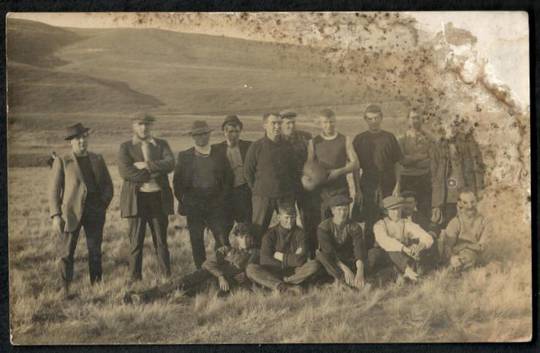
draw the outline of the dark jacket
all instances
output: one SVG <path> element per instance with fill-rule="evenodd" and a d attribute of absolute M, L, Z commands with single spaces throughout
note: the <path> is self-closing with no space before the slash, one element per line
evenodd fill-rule
<path fill-rule="evenodd" d="M 469 188 L 477 194 L 484 186 L 484 165 L 479 147 L 472 135 L 465 135 L 461 134 L 456 137 L 455 142 L 457 153 L 460 158 L 457 172 L 458 180 L 456 180 L 458 188 Z M 449 167 L 450 163 L 449 140 L 442 140 L 433 144 L 429 151 L 431 163 L 432 189 L 432 207 L 442 207 L 446 202 L 446 196 L 448 179 L 450 171 Z"/>
<path fill-rule="evenodd" d="M 270 229 L 268 231 L 263 237 L 262 241 L 260 257 L 260 264 L 263 265 L 275 267 L 283 269 L 299 267 L 305 263 L 307 259 L 306 251 L 307 249 L 306 237 L 302 228 L 295 226 L 292 229 L 288 230 L 278 224 Z M 282 262 L 274 258 L 274 252 L 280 252 L 284 254 Z"/>
<path fill-rule="evenodd" d="M 144 161 L 141 141 L 134 137 L 132 140 L 124 142 L 120 147 L 118 155 L 118 165 L 120 176 L 124 179 L 121 192 L 120 203 L 121 217 L 133 217 L 138 215 L 137 194 L 143 183 L 148 182 L 153 176 L 161 189 L 162 209 L 164 214 L 170 215 L 174 213 L 172 191 L 170 187 L 167 174 L 174 170 L 174 157 L 166 140 L 154 138 L 156 145 L 150 144 L 151 161 L 147 161 L 149 169 L 139 170 L 132 164 Z"/>
<path fill-rule="evenodd" d="M 336 227 L 330 217 L 321 223 L 317 230 L 317 236 L 320 250 L 335 260 L 339 260 L 347 264 L 354 263 L 359 259 L 365 263 L 367 259 L 367 247 L 362 227 L 359 223 L 349 220 L 345 225 L 343 231 L 343 236 L 340 241 L 336 236 L 335 231 Z"/>
<path fill-rule="evenodd" d="M 259 264 L 259 249 L 253 249 L 245 250 L 241 249 L 231 248 L 225 252 L 227 253 L 217 252 L 203 263 L 202 268 L 210 272 L 214 277 L 227 276 L 234 276 L 245 271 L 248 264 L 254 263 Z"/>
<path fill-rule="evenodd" d="M 87 190 L 77 159 L 72 152 L 63 157 L 58 157 L 54 159 L 51 174 L 49 193 L 49 205 L 51 217 L 59 214 L 65 222 L 64 232 L 69 232 L 74 231 L 78 226 L 82 216 Z M 99 154 L 88 152 L 89 159 L 104 209 L 108 207 L 113 197 L 113 184 L 110 175 L 103 157 Z"/>
<path fill-rule="evenodd" d="M 178 210 L 178 214 L 185 215 L 196 213 L 203 207 L 210 206 L 201 203 L 206 201 L 204 196 L 209 195 L 201 195 L 193 186 L 193 174 L 194 170 L 193 165 L 195 153 L 195 148 L 193 147 L 179 153 L 177 159 L 176 167 L 174 172 L 173 181 L 174 194 L 179 203 Z M 212 198 L 212 202 L 214 202 L 214 206 L 223 207 L 224 198 L 230 191 L 233 181 L 233 175 L 227 160 L 226 156 L 218 152 L 220 151 L 212 146 L 210 152 L 210 157 L 214 161 L 217 184 L 217 192 Z"/>
<path fill-rule="evenodd" d="M 299 178 L 299 171 L 295 163 L 294 150 L 289 142 L 281 140 L 274 142 L 264 135 L 264 137 L 252 143 L 248 150 L 244 165 L 244 169 L 246 180 L 254 195 L 272 198 L 277 198 L 290 196 L 295 193 Z"/>
<path fill-rule="evenodd" d="M 234 173 L 227 157 L 227 148 L 228 146 L 226 141 L 212 145 L 212 149 L 226 161 L 226 165 L 229 169 L 232 176 L 231 183 L 231 189 L 234 182 Z M 238 140 L 238 144 L 241 156 L 243 162 L 245 162 L 247 152 L 252 142 L 244 140 Z"/>

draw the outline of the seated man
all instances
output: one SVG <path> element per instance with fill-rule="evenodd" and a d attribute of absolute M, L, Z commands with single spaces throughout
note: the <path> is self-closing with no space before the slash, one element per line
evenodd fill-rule
<path fill-rule="evenodd" d="M 477 200 L 475 194 L 471 191 L 461 191 L 458 197 L 458 211 L 456 216 L 450 221 L 445 230 L 441 231 L 441 236 L 439 240 L 439 251 L 441 252 L 443 260 L 450 262 L 451 269 L 458 272 L 468 269 L 478 264 L 484 249 L 486 238 L 489 233 L 487 220 L 477 211 Z"/>
<path fill-rule="evenodd" d="M 296 225 L 296 211 L 294 205 L 286 203 L 278 205 L 278 212 L 279 224 L 271 228 L 263 237 L 260 255 L 260 264 L 250 263 L 246 270 L 247 277 L 252 281 L 268 288 L 282 292 L 291 292 L 295 294 L 302 294 L 302 288 L 298 285 L 305 282 L 319 270 L 319 263 L 315 260 L 307 260 L 307 244 L 305 235 L 303 230 Z"/>
<path fill-rule="evenodd" d="M 223 246 L 217 250 L 214 256 L 209 258 L 203 263 L 202 268 L 191 273 L 164 284 L 146 290 L 135 292 L 127 292 L 124 297 L 124 302 L 128 303 L 139 302 L 148 302 L 165 297 L 175 291 L 184 291 L 188 295 L 193 295 L 207 288 L 209 284 L 217 280 L 221 294 L 229 292 L 232 285 L 251 285 L 244 272 L 248 264 L 252 262 L 258 262 L 259 252 L 254 246 L 254 238 L 248 224 L 244 223 L 237 223 L 231 233 L 233 236 L 231 243 L 232 247 Z"/>
<path fill-rule="evenodd" d="M 317 233 L 319 248 L 317 252 L 316 258 L 324 268 L 337 282 L 351 287 L 360 288 L 364 286 L 364 265 L 367 258 L 367 252 L 363 230 L 360 224 L 351 220 L 349 216 L 349 207 L 352 199 L 345 195 L 337 195 L 328 200 L 328 205 L 331 209 L 332 217 L 325 220 L 318 227 Z"/>
<path fill-rule="evenodd" d="M 390 196 L 383 199 L 383 206 L 386 211 L 387 215 L 376 223 L 373 230 L 376 242 L 376 246 L 368 251 L 369 270 L 373 273 L 375 272 L 386 264 L 393 264 L 396 269 L 406 278 L 413 281 L 417 281 L 419 276 L 415 269 L 416 266 L 420 260 L 423 251 L 431 247 L 433 243 L 432 237 L 418 225 L 407 219 L 402 218 L 402 210 L 404 203 L 401 197 Z"/>

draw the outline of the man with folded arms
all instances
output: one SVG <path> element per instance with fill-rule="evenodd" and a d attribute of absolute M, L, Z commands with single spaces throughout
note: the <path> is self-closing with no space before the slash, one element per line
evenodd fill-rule
<path fill-rule="evenodd" d="M 69 296 L 69 286 L 73 278 L 74 262 L 74 255 L 81 228 L 85 231 L 88 254 L 89 271 L 91 285 L 102 280 L 102 255 L 101 248 L 106 211 L 113 197 L 113 184 L 105 162 L 102 156 L 88 151 L 88 129 L 79 123 L 67 128 L 65 140 L 70 141 L 72 152 L 63 157 L 57 156 L 53 160 L 49 193 L 49 201 L 53 230 L 61 236 L 62 248 L 60 267 L 61 276 L 63 283 L 64 295 Z"/>
<path fill-rule="evenodd" d="M 159 265 L 164 276 L 169 277 L 171 273 L 169 252 L 167 240 L 168 215 L 173 214 L 173 197 L 169 183 L 168 174 L 174 170 L 174 157 L 167 141 L 152 136 L 152 130 L 155 119 L 152 115 L 145 113 L 134 115 L 132 121 L 133 135 L 132 139 L 121 144 L 118 156 L 118 166 L 120 175 L 124 181 L 122 188 L 120 202 L 121 218 L 128 218 L 129 226 L 130 254 L 130 278 L 131 282 L 142 280 L 143 249 L 147 223 L 150 227 L 153 242 Z"/>
<path fill-rule="evenodd" d="M 251 199 L 251 191 L 244 175 L 244 161 L 251 142 L 240 138 L 243 127 L 241 120 L 235 114 L 226 116 L 222 125 L 222 130 L 225 137 L 225 141 L 212 145 L 212 148 L 224 158 L 228 163 L 228 167 L 230 170 L 232 184 L 225 198 L 225 203 L 227 206 L 225 210 L 225 235 L 229 234 L 235 222 L 240 223 L 251 223 L 252 214 Z"/>
<path fill-rule="evenodd" d="M 317 251 L 316 258 L 330 275 L 340 284 L 344 284 L 351 287 L 362 288 L 364 284 L 367 256 L 367 250 L 365 242 L 363 229 L 360 224 L 353 221 L 349 218 L 349 210 L 352 199 L 345 195 L 337 195 L 328 200 L 328 205 L 331 209 L 332 217 L 325 220 L 319 225 L 317 232 L 320 250 Z"/>
<path fill-rule="evenodd" d="M 209 143 L 211 129 L 205 121 L 194 121 L 190 133 L 194 143 L 193 147 L 179 153 L 173 179 L 174 193 L 179 203 L 178 208 L 179 213 L 186 216 L 192 250 L 193 257 L 196 268 L 200 269 L 206 258 L 206 254 L 204 242 L 204 229 L 209 227 L 214 237 L 214 248 L 217 249 L 229 243 L 225 229 L 225 197 L 231 188 L 233 175 L 223 154 L 217 152 Z"/>
<path fill-rule="evenodd" d="M 279 224 L 270 229 L 263 237 L 260 258 L 260 264 L 251 264 L 247 266 L 246 274 L 250 280 L 263 286 L 281 292 L 291 292 L 297 294 L 302 293 L 302 289 L 299 285 L 305 282 L 318 272 L 320 265 L 316 260 L 307 260 L 306 247 L 306 238 L 302 229 L 296 225 L 296 212 L 294 204 L 283 203 L 279 205 Z"/>
<path fill-rule="evenodd" d="M 386 211 L 387 215 L 376 223 L 373 228 L 376 246 L 369 250 L 368 257 L 370 272 L 374 274 L 378 270 L 387 265 L 392 265 L 406 278 L 413 281 L 417 281 L 419 276 L 416 270 L 417 265 L 423 255 L 422 252 L 433 245 L 433 238 L 424 230 L 418 225 L 409 220 L 402 217 L 402 210 L 404 203 L 402 197 L 390 196 L 383 199 L 383 206 Z"/>

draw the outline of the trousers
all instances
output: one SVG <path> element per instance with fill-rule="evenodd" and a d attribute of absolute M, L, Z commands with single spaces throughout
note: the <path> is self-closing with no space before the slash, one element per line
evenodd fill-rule
<path fill-rule="evenodd" d="M 251 223 L 252 217 L 251 192 L 249 185 L 245 184 L 234 188 L 230 194 L 226 199 L 225 204 L 225 236 L 229 235 L 235 222 L 240 223 Z"/>
<path fill-rule="evenodd" d="M 266 233 L 269 227 L 274 211 L 276 212 L 280 203 L 287 203 L 294 204 L 295 199 L 293 195 L 284 197 L 274 198 L 257 195 L 252 195 L 252 206 L 253 210 L 252 219 L 252 223 L 254 227 L 256 245 L 260 247 L 263 235 Z"/>
<path fill-rule="evenodd" d="M 320 268 L 320 264 L 315 260 L 309 260 L 299 267 L 284 269 L 271 266 L 267 266 L 256 264 L 250 264 L 247 266 L 246 273 L 247 277 L 253 282 L 270 289 L 277 289 L 280 284 L 284 283 L 295 284 L 297 285 L 303 283 L 318 272 Z"/>
<path fill-rule="evenodd" d="M 88 252 L 88 262 L 90 279 L 91 285 L 102 280 L 102 253 L 101 248 L 103 236 L 103 229 L 106 217 L 105 214 L 106 210 L 100 205 L 86 204 L 84 208 L 79 226 L 72 232 L 66 232 L 61 235 L 61 251 L 59 264 L 60 276 L 66 286 L 70 284 L 73 278 L 74 272 L 74 256 L 80 232 L 84 227 Z"/>
<path fill-rule="evenodd" d="M 224 219 L 222 210 L 214 207 L 209 206 L 206 210 L 194 213 L 191 213 L 186 216 L 188 229 L 190 237 L 190 241 L 192 249 L 192 254 L 195 266 L 199 270 L 206 259 L 206 251 L 204 241 L 204 232 L 205 228 L 209 228 L 214 238 L 214 250 L 225 245 L 229 245 L 228 237 L 226 236 Z"/>
<path fill-rule="evenodd" d="M 137 201 L 138 209 L 137 216 L 128 218 L 129 228 L 130 255 L 129 268 L 131 279 L 135 281 L 142 279 L 143 245 L 146 233 L 146 225 L 149 225 L 152 237 L 153 244 L 160 268 L 163 274 L 168 277 L 171 273 L 170 264 L 170 257 L 167 240 L 168 215 L 162 211 L 161 198 L 161 192 L 152 192 L 148 193 L 140 192 L 137 195 Z"/>
<path fill-rule="evenodd" d="M 322 251 L 316 251 L 316 259 L 330 276 L 334 278 L 339 281 L 344 281 L 344 273 L 338 265 L 338 257 L 333 257 Z M 354 272 L 356 271 L 356 264 L 352 261 L 341 261 L 346 265 Z"/>

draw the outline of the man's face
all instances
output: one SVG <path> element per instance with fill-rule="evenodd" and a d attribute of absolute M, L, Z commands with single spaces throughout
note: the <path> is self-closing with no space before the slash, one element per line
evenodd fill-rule
<path fill-rule="evenodd" d="M 239 234 L 236 238 L 236 243 L 238 247 L 238 249 L 240 249 L 244 250 L 249 249 L 253 247 L 253 239 L 250 235 L 246 234 Z"/>
<path fill-rule="evenodd" d="M 84 134 L 78 136 L 71 139 L 70 143 L 72 147 L 72 151 L 76 154 L 83 154 L 87 152 L 88 146 L 88 137 L 89 137 L 88 133 L 84 133 Z"/>
<path fill-rule="evenodd" d="M 336 124 L 336 118 L 334 117 L 329 117 L 321 116 L 320 118 L 319 116 L 319 121 L 322 133 L 327 136 L 331 136 L 335 134 Z"/>
<path fill-rule="evenodd" d="M 378 113 L 366 113 L 365 118 L 365 120 L 368 125 L 369 130 L 374 131 L 379 131 L 380 129 L 381 124 L 382 120 L 382 114 Z"/>
<path fill-rule="evenodd" d="M 394 221 L 399 221 L 397 220 L 401 219 L 402 214 L 402 210 L 399 206 L 398 208 L 395 208 L 387 210 L 389 218 Z"/>
<path fill-rule="evenodd" d="M 349 215 L 349 206 L 347 205 L 338 205 L 340 206 L 335 206 L 331 208 L 332 216 L 333 214 L 333 219 L 334 223 L 338 224 L 342 224 L 343 223 L 348 219 Z"/>
<path fill-rule="evenodd" d="M 284 136 L 289 136 L 295 131 L 295 127 L 296 119 L 294 118 L 283 118 L 282 120 L 281 131 Z"/>
<path fill-rule="evenodd" d="M 235 146 L 237 143 L 239 139 L 241 131 L 242 130 L 239 125 L 231 124 L 226 124 L 223 130 L 226 141 L 231 145 Z"/>
<path fill-rule="evenodd" d="M 462 193 L 459 197 L 458 205 L 459 209 L 466 213 L 467 215 L 471 216 L 475 214 L 477 210 L 477 200 L 475 195 L 471 192 L 466 192 L 468 193 Z"/>
<path fill-rule="evenodd" d="M 404 201 L 403 211 L 402 211 L 405 216 L 409 216 L 413 214 L 416 208 L 416 201 L 415 197 L 410 196 L 405 198 Z"/>
<path fill-rule="evenodd" d="M 147 123 L 135 122 L 133 125 L 133 130 L 136 136 L 143 140 L 148 138 L 151 137 L 152 125 L 153 124 Z"/>
<path fill-rule="evenodd" d="M 422 118 L 419 114 L 419 113 L 415 111 L 411 111 L 409 114 L 408 119 L 408 126 L 413 129 L 418 130 L 422 127 Z"/>
<path fill-rule="evenodd" d="M 210 132 L 206 133 L 192 135 L 195 145 L 199 146 L 200 147 L 204 147 L 208 145 L 210 140 Z"/>
<path fill-rule="evenodd" d="M 267 117 L 265 123 L 264 121 L 263 128 L 264 128 L 267 135 L 268 136 L 272 138 L 280 135 L 281 132 L 282 118 L 278 116 L 272 115 L 271 115 Z"/>
<path fill-rule="evenodd" d="M 296 214 L 291 212 L 291 213 L 280 211 L 279 216 L 279 221 L 281 226 L 286 229 L 291 229 L 295 226 L 296 222 Z"/>

